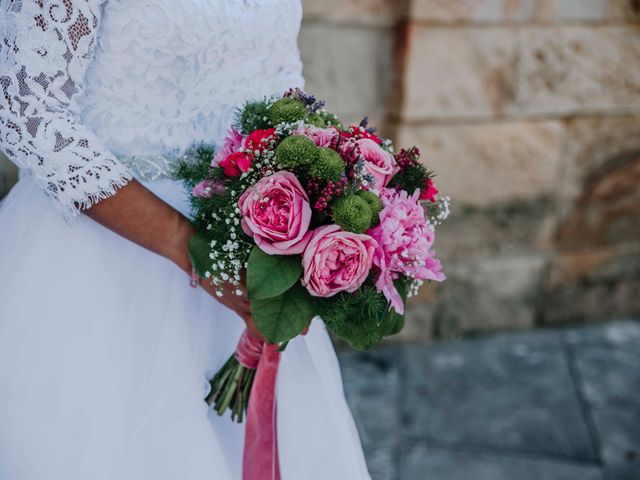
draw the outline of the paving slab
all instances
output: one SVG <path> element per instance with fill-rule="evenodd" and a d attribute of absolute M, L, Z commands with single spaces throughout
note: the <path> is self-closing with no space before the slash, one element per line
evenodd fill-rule
<path fill-rule="evenodd" d="M 364 353 L 340 351 L 346 394 L 360 432 L 373 480 L 640 480 L 640 321 L 621 321 L 589 327 L 497 335 L 486 338 L 436 344 L 407 344 L 385 345 Z"/>
<path fill-rule="evenodd" d="M 399 447 L 402 433 L 401 422 L 401 382 L 400 373 L 402 357 L 401 348 L 382 348 L 366 354 L 352 352 L 341 355 L 341 362 L 347 399 L 351 407 L 355 421 L 358 427 L 372 477 L 376 480 L 398 480 L 396 453 Z"/>
<path fill-rule="evenodd" d="M 400 479 L 405 480 L 603 480 L 600 469 L 596 466 L 542 459 L 521 458 L 507 455 L 453 451 L 435 448 L 422 444 L 411 448 L 401 462 L 400 469 Z"/>
<path fill-rule="evenodd" d="M 579 387 L 588 408 L 598 438 L 600 454 L 608 468 L 610 480 L 640 480 L 640 322 L 627 321 L 613 323 L 603 327 L 595 327 L 569 331 L 566 336 L 579 377 Z"/>
<path fill-rule="evenodd" d="M 407 370 L 404 422 L 406 434 L 414 438 L 434 441 L 455 446 L 476 446 L 593 461 L 598 458 L 583 417 L 562 346 L 561 336 L 556 332 L 505 335 L 488 339 L 465 341 L 432 346 L 405 347 Z"/>

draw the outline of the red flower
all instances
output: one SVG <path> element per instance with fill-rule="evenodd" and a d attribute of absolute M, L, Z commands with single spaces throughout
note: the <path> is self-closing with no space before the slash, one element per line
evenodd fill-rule
<path fill-rule="evenodd" d="M 420 193 L 419 200 L 428 200 L 432 202 L 436 202 L 436 195 L 438 194 L 438 190 L 435 185 L 431 178 L 428 178 L 425 183 Z"/>
<path fill-rule="evenodd" d="M 251 158 L 244 152 L 237 152 L 229 155 L 219 163 L 219 167 L 223 168 L 225 175 L 232 178 L 239 177 L 243 172 L 247 172 L 251 165 Z"/>
<path fill-rule="evenodd" d="M 261 151 L 269 147 L 270 140 L 277 138 L 274 127 L 269 129 L 262 129 L 256 130 L 249 135 L 246 139 L 245 144 L 245 149 L 251 152 L 257 150 Z"/>
<path fill-rule="evenodd" d="M 351 126 L 346 132 L 342 132 L 342 136 L 346 138 L 355 138 L 356 140 L 363 139 L 370 139 L 379 145 L 382 145 L 382 140 L 376 135 L 358 126 Z"/>

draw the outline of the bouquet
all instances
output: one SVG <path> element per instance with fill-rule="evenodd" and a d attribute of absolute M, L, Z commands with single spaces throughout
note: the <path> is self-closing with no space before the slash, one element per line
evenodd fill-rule
<path fill-rule="evenodd" d="M 235 353 L 212 379 L 208 400 L 220 415 L 230 409 L 233 420 L 242 421 L 246 414 L 257 369 L 262 361 L 277 369 L 277 357 L 291 339 L 304 333 L 313 317 L 320 316 L 330 331 L 357 349 L 368 349 L 387 336 L 398 333 L 404 325 L 405 302 L 426 280 L 442 281 L 445 277 L 434 251 L 435 228 L 449 213 L 449 198 L 438 193 L 432 174 L 419 160 L 420 150 L 415 147 L 394 152 L 391 142 L 376 135 L 365 118 L 359 125 L 346 126 L 314 97 L 296 88 L 281 97 L 248 102 L 241 109 L 222 146 L 217 150 L 201 144 L 176 172 L 190 187 L 195 224 L 198 231 L 189 244 L 190 254 L 196 273 L 217 287 L 218 296 L 231 287 L 235 294 L 242 295 L 244 274 L 255 326 L 267 340 L 267 345 L 246 331 Z M 265 360 L 265 348 L 269 348 L 269 360 Z"/>

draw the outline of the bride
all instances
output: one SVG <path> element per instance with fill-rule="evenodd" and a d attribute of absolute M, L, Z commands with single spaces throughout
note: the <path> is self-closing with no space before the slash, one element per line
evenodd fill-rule
<path fill-rule="evenodd" d="M 8 480 L 140 480 L 241 479 L 244 426 L 211 413 L 204 402 L 209 379 L 233 350 L 245 324 L 253 328 L 247 299 L 229 295 L 217 301 L 206 286 L 196 290 L 189 287 L 190 266 L 186 246 L 191 234 L 186 195 L 178 182 L 170 178 L 171 164 L 195 141 L 220 142 L 232 121 L 235 108 L 249 98 L 262 98 L 303 84 L 297 39 L 301 15 L 300 0 L 0 0 L 0 149 L 21 168 L 21 179 L 0 206 L 0 478 Z M 322 322 L 315 319 L 308 334 L 291 342 L 283 356 L 277 384 L 279 453 L 282 480 L 357 480 L 369 478 L 355 426 L 345 401 L 336 357 Z"/>

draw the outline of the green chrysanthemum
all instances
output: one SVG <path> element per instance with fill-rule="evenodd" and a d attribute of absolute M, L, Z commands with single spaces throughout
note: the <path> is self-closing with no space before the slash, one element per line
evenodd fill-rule
<path fill-rule="evenodd" d="M 309 164 L 308 172 L 311 176 L 324 180 L 336 182 L 340 180 L 341 174 L 345 172 L 345 163 L 338 153 L 334 150 L 329 148 L 320 148 L 318 155 L 315 161 Z"/>
<path fill-rule="evenodd" d="M 327 126 L 325 121 L 323 117 L 320 115 L 316 113 L 311 113 L 313 114 L 309 114 L 305 121 L 308 124 L 310 124 L 320 128 L 324 128 Z"/>
<path fill-rule="evenodd" d="M 237 121 L 239 129 L 245 134 L 249 134 L 256 130 L 269 128 L 272 126 L 270 120 L 270 113 L 271 105 L 269 101 L 265 100 L 255 101 L 247 102 L 242 109 L 238 118 Z"/>
<path fill-rule="evenodd" d="M 308 138 L 294 135 L 286 138 L 280 142 L 275 151 L 276 158 L 282 167 L 287 168 L 294 168 L 315 163 L 319 155 L 319 148 Z"/>
<path fill-rule="evenodd" d="M 270 112 L 270 118 L 273 125 L 277 125 L 281 123 L 292 123 L 305 118 L 308 112 L 306 106 L 299 100 L 292 98 L 284 98 L 275 102 L 272 106 Z"/>
<path fill-rule="evenodd" d="M 372 217 L 371 226 L 376 226 L 379 222 L 379 214 L 384 208 L 382 201 L 378 196 L 373 193 L 369 191 L 364 190 L 360 190 L 355 194 L 361 198 L 366 201 L 369 206 L 371 210 Z"/>
<path fill-rule="evenodd" d="M 337 199 L 333 206 L 333 212 L 332 216 L 334 221 L 344 230 L 356 233 L 362 233 L 371 226 L 372 213 L 368 203 L 362 198 L 354 194 L 351 194 Z"/>

